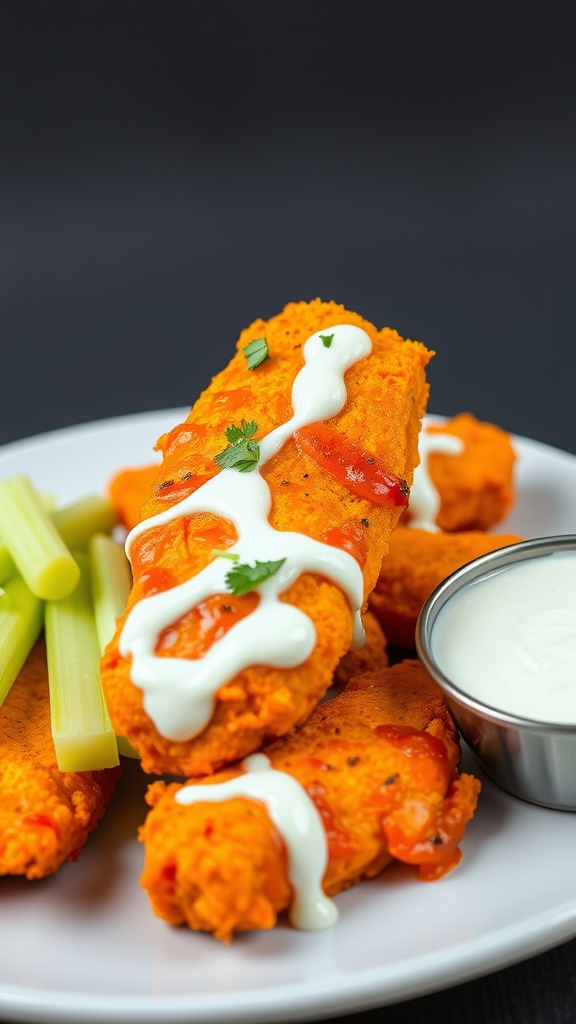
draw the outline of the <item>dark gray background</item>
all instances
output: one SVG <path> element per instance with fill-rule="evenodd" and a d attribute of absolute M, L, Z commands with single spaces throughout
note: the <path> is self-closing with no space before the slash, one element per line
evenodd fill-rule
<path fill-rule="evenodd" d="M 570 0 L 380 0 L 212 0 L 208 3 L 176 0 L 0 0 L 1 200 L 0 443 L 48 429 L 127 412 L 189 404 L 229 357 L 240 329 L 258 316 L 268 317 L 292 299 L 333 298 L 436 349 L 430 410 L 451 414 L 465 409 L 514 431 L 576 452 L 574 393 L 574 284 L 576 265 L 575 3 Z M 428 998 L 361 1015 L 363 1023 L 564 1024 L 576 1020 L 575 941 L 517 967 Z"/>
<path fill-rule="evenodd" d="M 573 294 L 576 269 L 574 3 L 521 0 L 399 0 L 395 3 L 357 0 L 213 0 L 209 3 L 139 0 L 4 0 L 0 5 L 2 127 L 1 194 L 2 285 L 0 442 L 67 424 L 134 411 L 189 404 L 229 356 L 240 329 L 256 317 L 274 314 L 290 299 L 332 298 L 435 349 L 430 410 L 450 414 L 465 409 L 514 431 L 575 451 Z"/>

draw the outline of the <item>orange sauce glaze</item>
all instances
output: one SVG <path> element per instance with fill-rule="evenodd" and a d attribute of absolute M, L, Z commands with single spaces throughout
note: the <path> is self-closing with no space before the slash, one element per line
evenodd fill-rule
<path fill-rule="evenodd" d="M 319 422 L 298 430 L 294 436 L 298 448 L 312 457 L 318 466 L 353 493 L 382 507 L 408 507 L 409 489 L 405 481 L 387 470 L 376 457 L 351 442 L 336 428 L 326 422 Z"/>
<path fill-rule="evenodd" d="M 461 854 L 458 845 L 464 833 L 464 825 L 459 814 L 454 814 L 449 784 L 452 773 L 444 743 L 436 737 L 408 726 L 378 725 L 375 730 L 377 735 L 398 749 L 412 762 L 410 770 L 413 779 L 417 778 L 424 791 L 438 784 L 438 775 L 444 777 L 447 796 L 437 821 L 437 833 L 432 839 L 426 834 L 429 830 L 428 816 L 422 814 L 420 837 L 415 824 L 421 812 L 416 803 L 407 808 L 397 809 L 382 819 L 382 828 L 387 840 L 389 852 L 403 862 L 417 864 L 420 878 L 425 881 L 437 880 L 450 871 L 460 862 Z"/>

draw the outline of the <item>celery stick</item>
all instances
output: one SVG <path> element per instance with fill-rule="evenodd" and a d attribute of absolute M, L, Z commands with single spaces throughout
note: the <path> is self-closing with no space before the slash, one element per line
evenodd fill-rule
<path fill-rule="evenodd" d="M 96 533 L 102 533 L 109 534 L 118 521 L 114 508 L 108 500 L 96 495 L 91 495 L 70 505 L 52 512 L 51 518 L 62 539 L 68 548 L 84 548 L 88 543 L 92 535 Z"/>
<path fill-rule="evenodd" d="M 45 620 L 52 731 L 58 766 L 63 771 L 79 771 L 100 769 L 119 764 L 116 738 L 110 722 L 101 687 L 99 666 L 100 652 L 92 605 L 90 576 L 87 556 L 77 553 L 76 557 L 81 570 L 80 580 L 74 593 L 58 601 L 46 602 Z"/>
<path fill-rule="evenodd" d="M 109 533 L 117 523 L 117 517 L 113 507 L 107 499 L 94 494 L 55 511 L 52 505 L 47 504 L 47 495 L 41 494 L 42 505 L 50 512 L 50 517 L 67 548 L 84 548 L 93 534 L 97 532 Z M 15 575 L 18 570 L 6 546 L 0 539 L 0 584 Z"/>
<path fill-rule="evenodd" d="M 42 628 L 44 607 L 42 601 L 32 593 L 21 578 L 17 576 L 5 585 L 4 592 L 0 598 L 0 705 L 2 704 L 11 686 L 21 669 Z"/>
<path fill-rule="evenodd" d="M 8 550 L 0 537 L 0 584 L 2 584 L 16 574 L 18 570 Z M 53 494 L 40 491 L 39 496 L 43 506 L 47 512 L 51 513 L 54 509 L 55 505 L 55 499 Z"/>
<path fill-rule="evenodd" d="M 3 584 L 9 579 L 16 575 L 18 570 L 8 550 L 0 538 L 0 583 Z"/>
<path fill-rule="evenodd" d="M 114 634 L 116 626 L 116 620 L 123 614 L 130 591 L 131 585 L 130 564 L 121 545 L 103 533 L 96 533 L 90 539 L 88 547 L 96 626 L 100 647 L 102 653 Z"/>
<path fill-rule="evenodd" d="M 31 591 L 39 597 L 48 600 L 57 600 L 69 594 L 78 583 L 80 571 L 70 552 L 62 540 L 30 481 L 25 476 L 17 476 L 0 482 L 0 533 L 9 552 Z"/>
<path fill-rule="evenodd" d="M 95 618 L 100 647 L 102 653 L 114 634 L 117 620 L 124 611 L 131 586 L 131 576 L 130 565 L 122 546 L 104 534 L 95 534 L 89 542 L 88 551 L 90 564 Z M 137 759 L 139 755 L 124 736 L 117 735 L 119 754 Z"/>

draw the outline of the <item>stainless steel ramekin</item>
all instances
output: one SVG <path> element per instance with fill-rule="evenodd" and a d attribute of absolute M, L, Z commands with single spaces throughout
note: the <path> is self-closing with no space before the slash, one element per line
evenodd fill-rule
<path fill-rule="evenodd" d="M 576 725 L 552 724 L 526 718 L 501 711 L 468 694 L 458 686 L 458 680 L 447 677 L 433 655 L 432 638 L 435 622 L 440 611 L 451 597 L 468 584 L 516 562 L 568 550 L 576 550 L 576 534 L 541 538 L 520 543 L 483 555 L 454 572 L 435 589 L 422 608 L 416 628 L 416 647 L 420 659 L 427 671 L 444 692 L 452 714 L 463 736 L 479 763 L 497 784 L 516 796 L 533 803 L 560 810 L 576 811 Z"/>

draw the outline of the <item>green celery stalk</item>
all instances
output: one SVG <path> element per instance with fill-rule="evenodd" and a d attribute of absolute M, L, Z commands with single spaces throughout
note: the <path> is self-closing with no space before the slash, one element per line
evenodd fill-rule
<path fill-rule="evenodd" d="M 84 548 L 95 533 L 110 533 L 118 521 L 115 511 L 111 503 L 105 498 L 95 495 L 91 495 L 63 508 L 52 512 L 51 518 L 65 544 L 71 549 Z"/>
<path fill-rule="evenodd" d="M 118 752 L 116 738 L 111 725 L 100 682 L 100 651 L 93 611 L 88 557 L 78 552 L 76 556 L 80 569 L 80 579 L 74 593 L 58 601 L 47 601 L 45 612 L 45 625 L 51 713 L 51 726 L 58 766 L 63 771 L 83 771 L 107 768 L 118 764 Z"/>
<path fill-rule="evenodd" d="M 4 592 L 0 597 L 0 705 L 3 703 L 9 690 L 19 673 L 32 647 L 40 634 L 43 623 L 43 602 L 30 591 L 21 577 L 17 576 L 4 585 Z"/>
<path fill-rule="evenodd" d="M 117 517 L 113 507 L 107 499 L 95 495 L 89 496 L 57 510 L 47 504 L 47 496 L 41 495 L 42 504 L 50 513 L 50 517 L 60 536 L 68 548 L 84 548 L 93 534 L 97 532 L 109 533 L 117 523 Z M 17 568 L 5 544 L 0 539 L 0 585 L 17 573 Z"/>
<path fill-rule="evenodd" d="M 95 619 L 101 654 L 114 635 L 117 619 L 123 614 L 131 587 L 131 575 L 130 564 L 121 545 L 105 534 L 96 533 L 89 541 L 88 552 L 90 565 Z M 124 736 L 118 735 L 117 739 L 119 754 L 138 759 L 139 755 Z"/>
<path fill-rule="evenodd" d="M 0 537 L 0 585 L 5 582 L 17 573 L 17 568 L 8 550 Z M 44 492 L 40 492 L 39 496 L 43 506 L 50 514 L 54 510 L 55 502 L 54 495 Z"/>
<path fill-rule="evenodd" d="M 123 614 L 131 587 L 131 577 L 130 564 L 121 545 L 105 534 L 96 532 L 90 539 L 88 549 L 96 626 L 101 653 L 115 634 L 116 620 Z"/>
<path fill-rule="evenodd" d="M 0 584 L 4 585 L 10 578 L 17 574 L 17 568 L 8 550 L 2 540 L 0 538 Z"/>
<path fill-rule="evenodd" d="M 9 552 L 30 590 L 37 596 L 46 600 L 57 600 L 70 594 L 79 582 L 80 569 L 62 539 L 28 478 L 24 476 L 16 476 L 0 482 L 0 533 Z"/>

